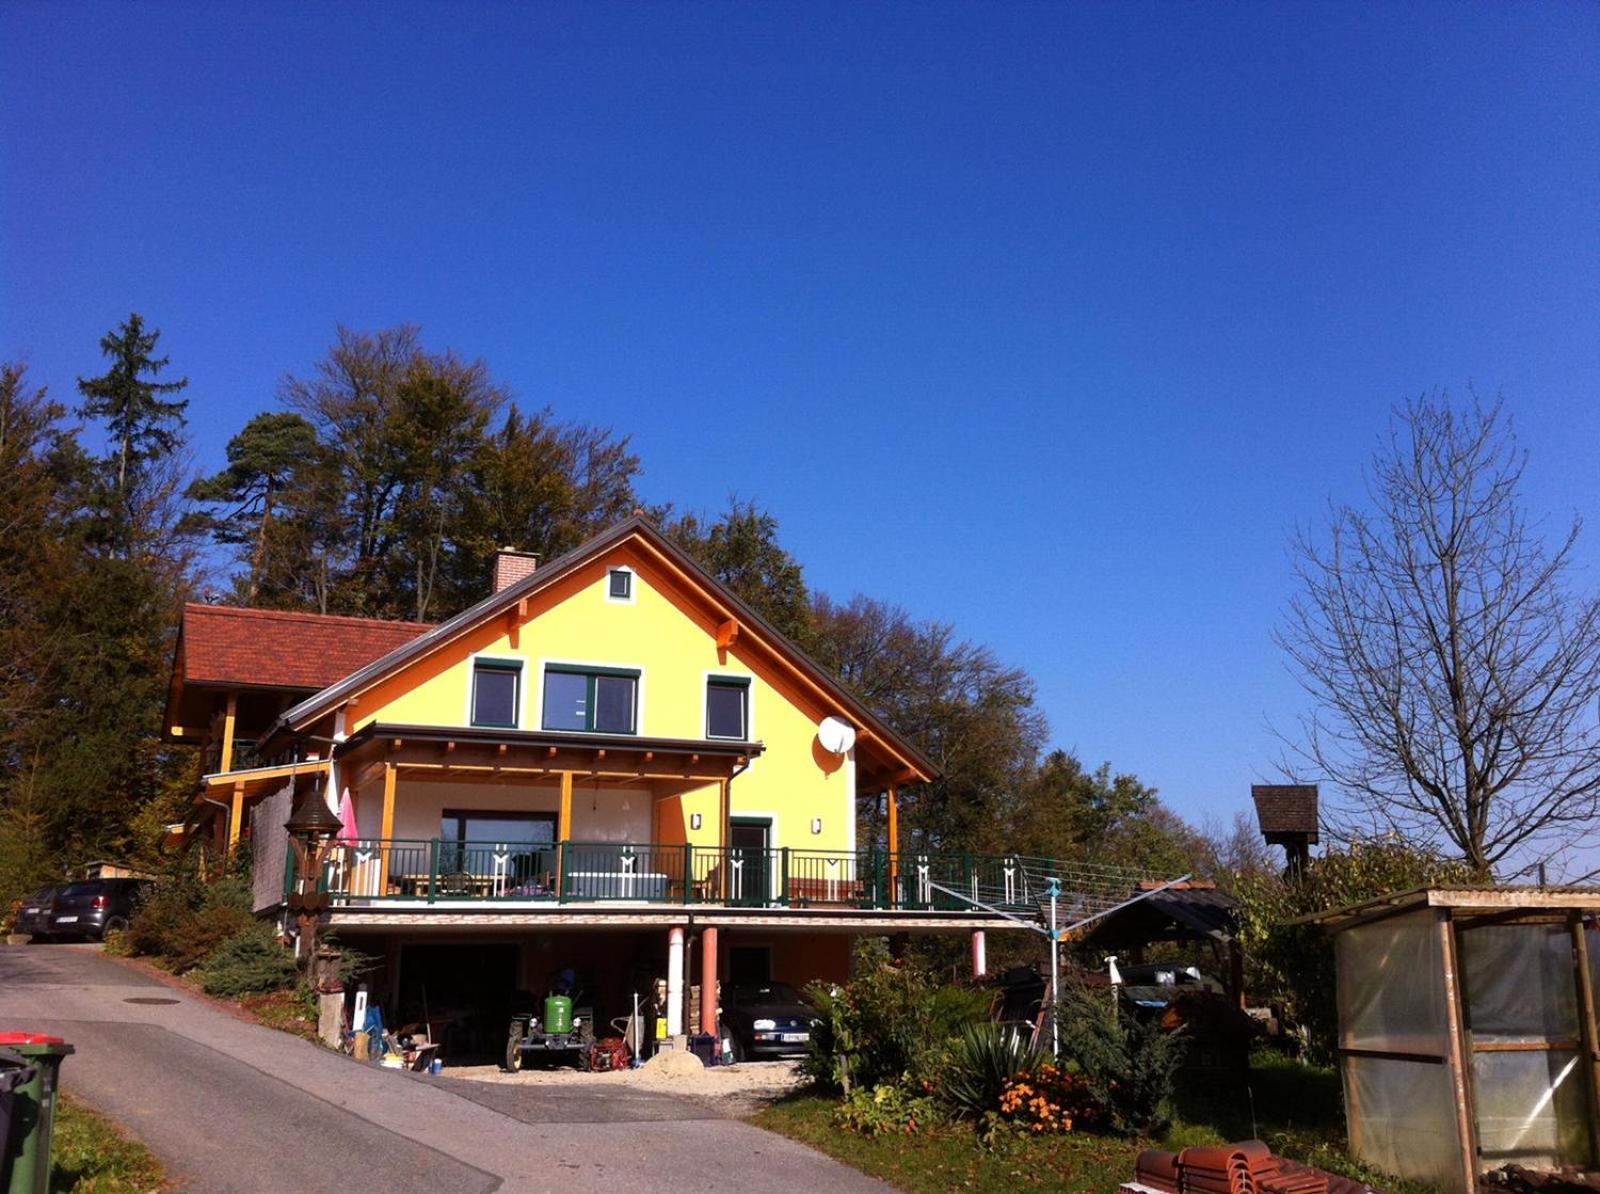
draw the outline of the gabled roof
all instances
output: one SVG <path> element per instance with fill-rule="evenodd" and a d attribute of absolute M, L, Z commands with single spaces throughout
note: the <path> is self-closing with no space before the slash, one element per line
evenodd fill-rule
<path fill-rule="evenodd" d="M 1178 883 L 1161 889 L 1106 916 L 1086 934 L 1086 939 L 1097 946 L 1120 948 L 1157 942 L 1206 939 L 1231 940 L 1238 930 L 1238 902 L 1209 883 Z"/>
<path fill-rule="evenodd" d="M 180 630 L 179 664 L 183 683 L 236 687 L 263 687 L 314 692 L 323 689 L 434 628 L 427 624 L 191 603 L 185 605 Z"/>
<path fill-rule="evenodd" d="M 864 706 L 837 679 L 710 574 L 642 515 L 634 515 L 457 615 L 352 672 L 285 712 L 279 720 L 279 728 L 291 732 L 302 729 L 408 664 L 442 648 L 484 622 L 516 606 L 521 601 L 571 575 L 617 545 L 632 540 L 690 585 L 698 588 L 722 616 L 739 623 L 741 641 L 754 640 L 819 693 L 859 728 L 876 739 L 908 769 L 906 780 L 935 778 L 939 773 L 934 763 Z"/>

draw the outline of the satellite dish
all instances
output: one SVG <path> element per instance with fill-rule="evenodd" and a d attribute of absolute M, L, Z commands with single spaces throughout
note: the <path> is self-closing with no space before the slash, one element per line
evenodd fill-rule
<path fill-rule="evenodd" d="M 837 755 L 842 755 L 850 751 L 856 740 L 856 729 L 840 718 L 829 716 L 819 724 L 817 737 L 824 750 Z"/>

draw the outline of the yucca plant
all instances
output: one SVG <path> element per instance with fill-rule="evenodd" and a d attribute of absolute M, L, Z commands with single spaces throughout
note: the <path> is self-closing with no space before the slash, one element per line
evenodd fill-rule
<path fill-rule="evenodd" d="M 964 1117 L 979 1117 L 998 1108 L 1001 1095 L 1008 1081 L 1020 1072 L 1035 1070 L 1051 1060 L 1049 1052 L 1033 1047 L 1021 1030 L 991 1022 L 968 1026 L 950 1042 L 939 1094 L 954 1114 Z"/>

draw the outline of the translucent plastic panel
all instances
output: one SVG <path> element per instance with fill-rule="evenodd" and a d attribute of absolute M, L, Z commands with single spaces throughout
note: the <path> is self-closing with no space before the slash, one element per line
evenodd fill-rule
<path fill-rule="evenodd" d="M 1442 1057 L 1448 1049 L 1438 927 L 1430 912 L 1395 917 L 1342 932 L 1336 937 L 1338 998 L 1341 1044 L 1347 1047 L 1430 1054 Z"/>
<path fill-rule="evenodd" d="M 1576 998 L 1576 985 L 1570 930 L 1564 925 L 1504 925 L 1465 929 L 1458 936 L 1468 1023 L 1476 1042 L 1577 1038 L 1579 1032 Z"/>
<path fill-rule="evenodd" d="M 1489 1167 L 1515 1162 L 1536 1167 L 1563 1164 L 1587 1164 L 1588 1154 L 1584 1082 L 1577 1053 L 1572 1051 L 1482 1052 L 1474 1056 L 1475 1101 L 1482 1159 Z"/>
<path fill-rule="evenodd" d="M 1459 1186 L 1459 1135 L 1449 1071 L 1445 1065 L 1347 1056 L 1342 1061 L 1352 1148 L 1360 1159 L 1394 1174 L 1433 1182 L 1453 1191 Z"/>

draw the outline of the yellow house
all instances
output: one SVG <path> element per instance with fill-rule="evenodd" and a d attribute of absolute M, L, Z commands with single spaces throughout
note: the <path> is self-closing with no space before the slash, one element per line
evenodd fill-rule
<path fill-rule="evenodd" d="M 573 970 L 605 1022 L 666 977 L 671 1031 L 717 1028 L 717 999 L 690 996 L 726 984 L 845 978 L 854 934 L 971 933 L 980 971 L 985 929 L 1015 927 L 996 903 L 1026 908 L 1038 895 L 1018 888 L 1018 860 L 901 852 L 897 827 L 898 788 L 936 779 L 934 764 L 640 516 L 633 517 L 547 565 L 510 550 L 497 557 L 493 593 L 449 622 L 430 627 L 194 606 L 186 611 L 169 705 L 170 736 L 213 748 L 196 821 L 221 846 L 251 839 L 260 910 L 281 906 L 289 867 L 283 823 L 296 788 L 317 787 L 344 823 L 320 881 L 328 896 L 327 922 L 345 943 L 383 958 L 383 998 L 408 1018 L 446 1007 L 495 1030 L 514 989 L 541 992 L 555 974 Z M 887 841 L 863 841 L 857 831 L 857 800 L 887 800 Z"/>

